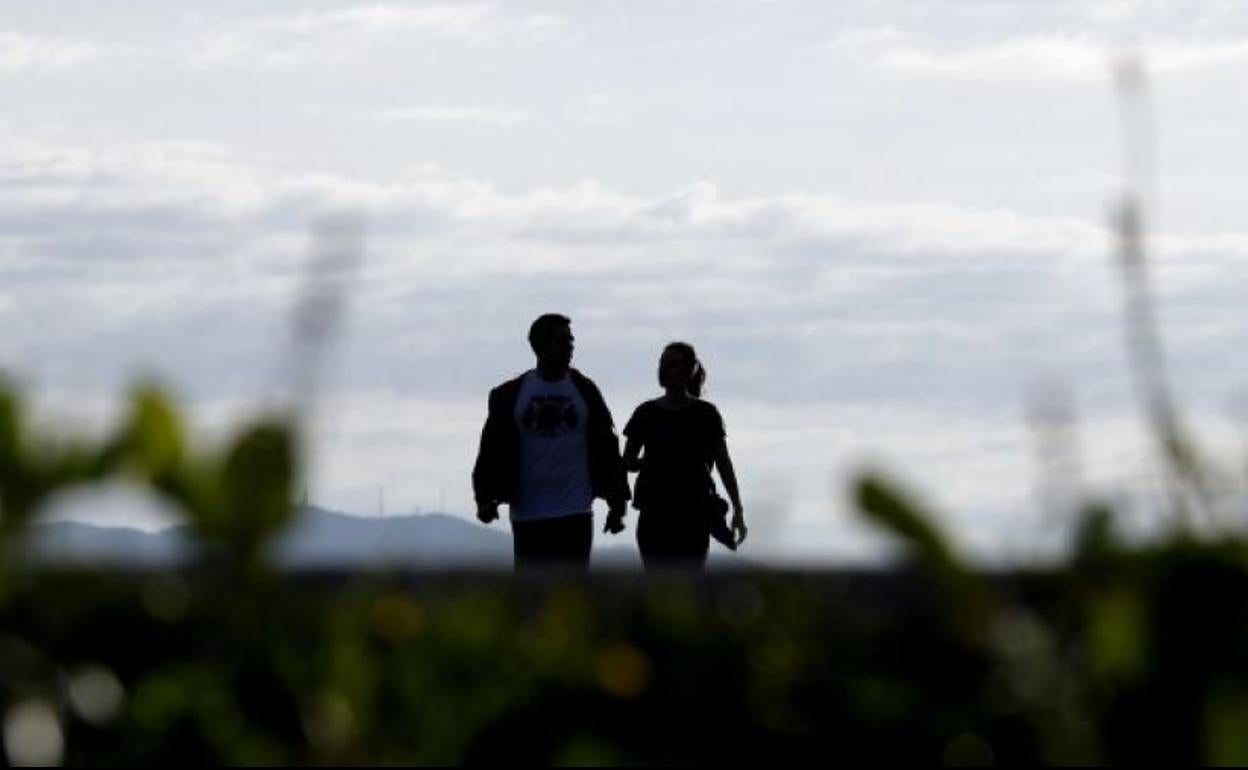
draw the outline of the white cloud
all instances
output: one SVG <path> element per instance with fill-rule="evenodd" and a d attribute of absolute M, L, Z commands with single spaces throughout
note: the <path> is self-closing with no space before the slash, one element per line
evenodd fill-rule
<path fill-rule="evenodd" d="M 1240 65 L 1248 61 L 1248 38 L 1242 39 L 1193 43 L 1182 43 L 1162 41 L 1152 45 L 1143 46 L 1146 63 L 1160 72 L 1178 72 L 1222 65 Z"/>
<path fill-rule="evenodd" d="M 132 213 L 157 210 L 194 216 L 229 216 L 253 209 L 262 202 L 261 181 L 255 171 L 228 157 L 220 145 L 182 142 L 148 143 L 95 152 L 79 147 L 58 147 L 15 141 L 0 152 L 0 200 L 12 207 L 21 207 L 31 214 L 68 209 L 99 215 Z"/>
<path fill-rule="evenodd" d="M 1036 377 L 1067 377 L 1082 411 L 1089 480 L 1137 486 L 1144 464 L 1121 335 L 1121 293 L 1102 203 L 1119 186 L 1109 90 L 1005 89 L 989 100 L 966 82 L 1090 84 L 1107 76 L 1111 43 L 1140 33 L 1154 71 L 1199 73 L 1158 91 L 1164 141 L 1163 221 L 1177 228 L 1149 244 L 1162 327 L 1182 401 L 1206 408 L 1246 382 L 1241 287 L 1248 283 L 1248 236 L 1235 218 L 1237 119 L 1223 92 L 1245 57 L 1245 15 L 1226 2 L 1217 18 L 1176 3 L 1120 2 L 1093 21 L 1084 3 L 854 3 L 849 6 L 779 3 L 760 16 L 743 4 L 602 3 L 300 2 L 288 0 L 178 20 L 121 3 L 92 34 L 108 36 L 108 61 L 88 78 L 34 78 L 40 71 L 84 61 L 66 36 L 79 20 L 31 2 L 29 36 L 0 36 L 0 68 L 18 72 L 0 128 L 0 364 L 25 372 L 37 393 L 57 392 L 65 404 L 111 403 L 136 373 L 154 372 L 173 382 L 203 421 L 223 402 L 245 408 L 282 391 L 293 307 L 306 277 L 309 222 L 326 209 L 368 213 L 367 253 L 325 375 L 327 426 L 315 436 L 317 498 L 346 509 L 371 510 L 379 483 L 394 507 L 433 506 L 444 486 L 452 510 L 468 511 L 467 472 L 488 386 L 530 363 L 523 330 L 538 311 L 564 309 L 578 323 L 578 362 L 604 386 L 619 417 L 654 392 L 654 360 L 663 342 L 679 336 L 697 344 L 711 371 L 710 395 L 724 409 L 758 540 L 791 553 L 847 554 L 867 542 L 846 512 L 839 482 L 868 453 L 930 493 L 967 548 L 1004 549 L 1023 535 L 1031 502 L 1032 447 L 1020 413 L 1025 386 Z M 851 19 L 864 27 L 839 33 L 817 68 L 799 54 Z M 188 54 L 230 65 L 208 73 L 175 66 Z M 415 121 L 421 140 L 383 121 Z M 188 133 L 212 143 L 151 142 Z"/>
<path fill-rule="evenodd" d="M 0 30 L 0 73 L 14 74 L 31 70 L 59 70 L 71 68 L 87 61 L 98 53 L 98 47 L 87 42 L 58 38 L 50 38 Z"/>
<path fill-rule="evenodd" d="M 603 93 L 594 93 L 584 98 L 581 108 L 581 123 L 588 127 L 604 127 L 619 123 L 621 118 L 616 99 L 609 94 Z"/>
<path fill-rule="evenodd" d="M 1168 6 L 1173 5 L 1167 0 L 1098 0 L 1096 3 L 1078 3 L 1090 19 L 1100 22 L 1116 24 L 1121 24 L 1135 20 L 1150 13 L 1156 13 L 1166 10 Z"/>
<path fill-rule="evenodd" d="M 522 329 L 534 313 L 557 306 L 575 317 L 584 346 L 577 358 L 610 392 L 619 418 L 653 391 L 653 358 L 664 339 L 691 337 L 710 365 L 712 396 L 725 410 L 748 497 L 782 500 L 759 520 L 760 542 L 789 553 L 831 552 L 864 536 L 838 502 L 835 474 L 870 452 L 932 492 L 969 549 L 1010 548 L 1011 528 L 995 518 L 1030 509 L 1030 444 L 1017 409 L 1022 385 L 1038 373 L 1070 371 L 1089 402 L 1088 434 L 1114 451 L 1135 441 L 1125 427 L 1106 432 L 1127 398 L 1109 234 L 1096 223 L 939 203 L 868 203 L 827 195 L 732 196 L 705 181 L 660 194 L 627 193 L 596 182 L 506 192 L 484 181 L 426 172 L 390 184 L 325 174 L 289 174 L 215 145 L 176 143 L 112 147 L 105 152 L 13 140 L 0 143 L 0 194 L 6 291 L 0 360 L 30 373 L 33 383 L 65 394 L 119 391 L 136 370 L 163 372 L 194 402 L 241 401 L 272 393 L 307 245 L 305 226 L 320 210 L 348 207 L 368 212 L 371 234 L 341 353 L 327 374 L 338 398 L 316 440 L 317 496 L 329 504 L 364 511 L 381 483 L 395 506 L 431 506 L 443 486 L 453 509 L 467 508 L 467 472 L 486 388 L 527 361 Z M 1218 351 L 1243 335 L 1227 323 L 1239 310 L 1235 276 L 1248 273 L 1243 233 L 1165 237 L 1158 244 L 1159 276 L 1204 306 L 1170 308 L 1172 340 L 1206 357 L 1175 368 L 1205 394 L 1244 382 Z M 816 547 L 802 532 L 826 534 Z"/>
<path fill-rule="evenodd" d="M 212 34 L 189 55 L 189 63 L 201 67 L 231 65 L 281 68 L 327 63 L 339 64 L 354 58 L 372 56 L 385 47 L 410 46 L 414 39 L 478 46 L 505 38 L 543 40 L 566 31 L 570 24 L 562 17 L 544 14 L 513 18 L 501 13 L 494 5 L 483 3 L 440 3 L 421 5 L 379 3 L 327 10 L 309 11 L 266 18 Z"/>
<path fill-rule="evenodd" d="M 546 13 L 530 15 L 522 23 L 523 28 L 534 34 L 546 35 L 564 32 L 571 26 L 569 21 L 566 17 Z"/>
<path fill-rule="evenodd" d="M 305 35 L 357 35 L 392 34 L 402 32 L 422 32 L 454 37 L 470 37 L 478 34 L 493 12 L 491 5 L 469 3 L 455 4 L 412 5 L 379 3 L 324 11 L 302 12 L 289 17 L 268 19 L 260 23 L 262 28 L 285 31 Z"/>
<path fill-rule="evenodd" d="M 1109 79 L 1112 61 L 1123 51 L 1121 46 L 1085 33 L 1054 33 L 1012 38 L 984 44 L 939 45 L 893 27 L 848 30 L 834 38 L 829 47 L 872 64 L 915 76 L 989 82 L 1046 81 L 1100 83 Z M 1151 70 L 1162 74 L 1175 73 L 1223 65 L 1240 65 L 1248 61 L 1248 39 L 1208 40 L 1145 39 L 1138 47 Z"/>
<path fill-rule="evenodd" d="M 473 106 L 433 105 L 423 105 L 410 107 L 389 109 L 381 113 L 382 120 L 397 122 L 438 123 L 462 123 L 510 127 L 528 120 L 530 116 L 527 111 L 515 109 Z"/>
<path fill-rule="evenodd" d="M 878 60 L 884 66 L 913 74 L 975 80 L 1013 80 L 1020 79 L 1092 81 L 1103 79 L 1108 67 L 1108 54 L 1106 50 L 1085 40 L 1060 36 L 1048 36 L 1013 40 L 989 45 L 950 50 L 942 50 L 912 46 L 888 46 L 877 54 Z"/>

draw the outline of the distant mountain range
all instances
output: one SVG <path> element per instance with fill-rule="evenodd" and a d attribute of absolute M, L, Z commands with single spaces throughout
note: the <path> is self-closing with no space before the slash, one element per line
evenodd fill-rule
<path fill-rule="evenodd" d="M 331 511 L 314 506 L 303 506 L 297 523 L 276 543 L 275 558 L 279 564 L 296 568 L 337 567 L 368 568 L 401 568 L 458 567 L 511 568 L 512 548 L 509 529 L 505 522 L 488 527 L 454 516 L 439 513 L 382 517 L 363 517 Z M 148 568 L 170 566 L 186 561 L 192 553 L 192 542 L 184 525 L 153 532 L 70 521 L 37 524 L 29 535 L 30 556 L 41 563 L 102 564 Z M 629 540 L 594 552 L 594 564 L 630 568 L 641 565 L 630 533 L 623 536 Z"/>

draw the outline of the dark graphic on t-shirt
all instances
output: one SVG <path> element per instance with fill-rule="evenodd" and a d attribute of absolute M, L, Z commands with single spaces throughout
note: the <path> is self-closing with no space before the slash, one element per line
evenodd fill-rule
<path fill-rule="evenodd" d="M 532 434 L 548 437 L 564 435 L 577 427 L 579 419 L 571 398 L 564 396 L 534 396 L 529 402 L 523 414 L 522 423 L 525 429 Z"/>

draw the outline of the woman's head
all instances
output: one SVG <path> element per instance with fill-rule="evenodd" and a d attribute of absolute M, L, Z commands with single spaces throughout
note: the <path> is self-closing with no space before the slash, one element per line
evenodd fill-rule
<path fill-rule="evenodd" d="M 658 376 L 660 386 L 668 390 L 682 390 L 692 396 L 697 397 L 701 395 L 706 379 L 706 371 L 692 346 L 684 342 L 672 342 L 666 346 L 660 358 Z"/>

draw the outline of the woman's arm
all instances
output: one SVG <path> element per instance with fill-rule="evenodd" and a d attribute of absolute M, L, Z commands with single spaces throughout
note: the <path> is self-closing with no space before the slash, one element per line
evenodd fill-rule
<path fill-rule="evenodd" d="M 641 470 L 640 454 L 642 446 L 641 440 L 635 437 L 630 436 L 626 440 L 623 456 L 623 461 L 624 467 L 627 472 L 637 472 Z"/>
<path fill-rule="evenodd" d="M 727 493 L 732 503 L 734 513 L 732 523 L 732 530 L 737 533 L 738 544 L 744 541 L 748 531 L 744 521 L 744 511 L 740 496 L 735 470 L 728 450 L 725 438 L 720 437 L 714 453 L 714 462 Z"/>

